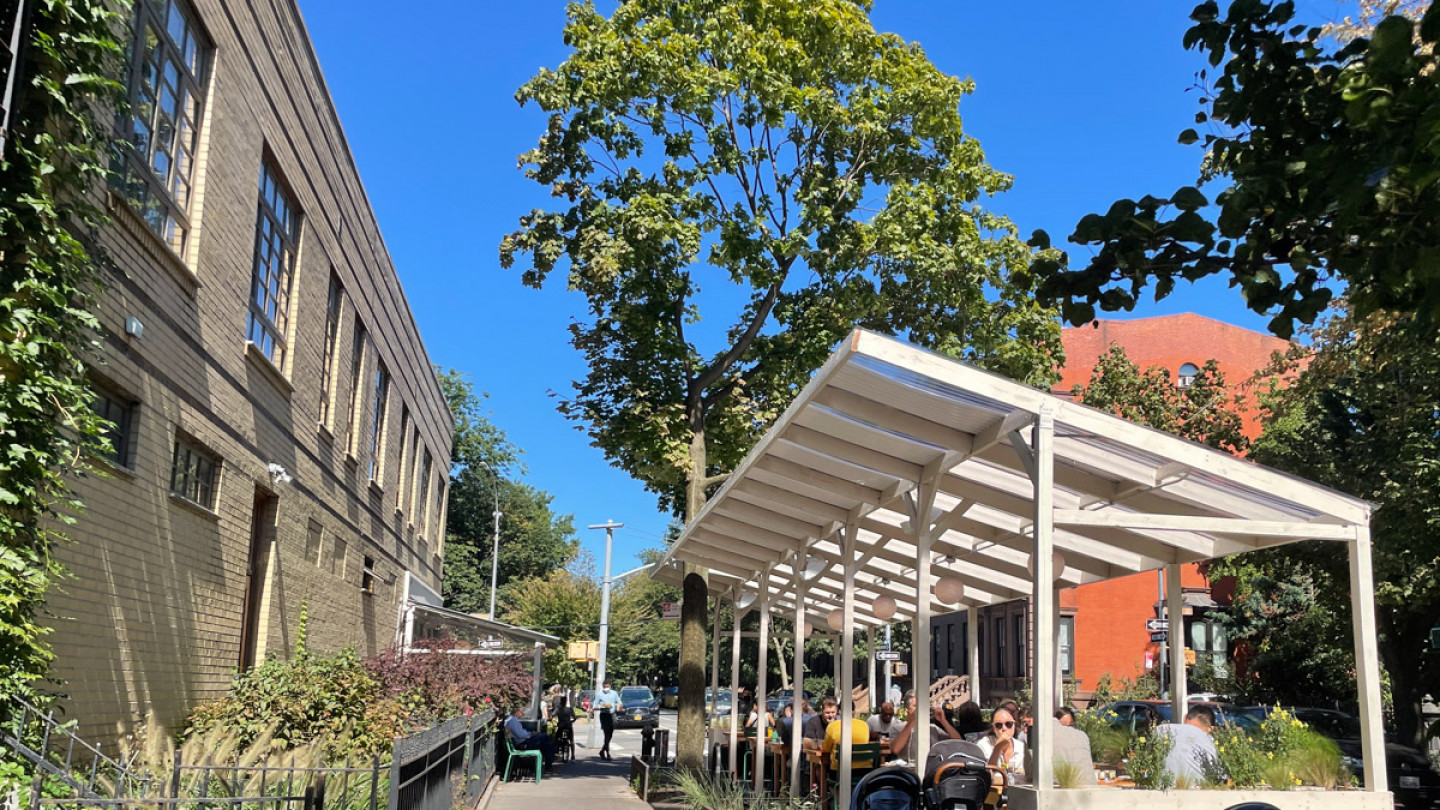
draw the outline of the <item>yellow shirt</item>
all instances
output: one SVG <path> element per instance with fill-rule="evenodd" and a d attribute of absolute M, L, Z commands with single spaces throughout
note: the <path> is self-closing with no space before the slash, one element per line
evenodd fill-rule
<path fill-rule="evenodd" d="M 841 720 L 837 719 L 827 726 L 825 736 L 821 746 L 822 753 L 831 753 L 831 767 L 839 769 L 839 751 L 842 740 L 842 729 Z M 870 740 L 867 722 L 857 719 L 850 720 L 852 731 L 852 744 L 856 745 L 868 743 Z"/>

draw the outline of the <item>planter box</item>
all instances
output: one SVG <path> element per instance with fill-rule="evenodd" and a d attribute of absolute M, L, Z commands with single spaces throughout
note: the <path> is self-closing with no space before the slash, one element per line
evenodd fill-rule
<path fill-rule="evenodd" d="M 1042 792 L 1023 785 L 1009 788 L 1009 810 L 1217 810 L 1246 802 L 1265 802 L 1285 810 L 1393 810 L 1393 794 L 1387 793 L 1352 790 L 1329 791 L 1307 790 L 1282 791 L 1260 790 L 1173 790 L 1167 791 L 1114 788 L 1092 788 L 1058 789 Z"/>

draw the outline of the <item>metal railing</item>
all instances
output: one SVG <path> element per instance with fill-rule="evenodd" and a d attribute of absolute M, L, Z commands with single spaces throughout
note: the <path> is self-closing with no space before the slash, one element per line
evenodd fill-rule
<path fill-rule="evenodd" d="M 237 752 L 233 761 L 186 765 L 178 748 L 161 764 L 137 762 L 137 757 L 111 756 L 75 735 L 71 727 L 21 701 L 19 710 L 0 731 L 0 751 L 7 747 L 32 766 L 36 776 L 18 805 L 25 810 L 157 809 L 218 810 L 450 810 L 455 806 L 474 807 L 496 769 L 496 729 L 493 712 L 453 719 L 427 730 L 395 741 L 391 757 L 319 767 L 297 763 L 295 758 L 254 762 Z"/>
<path fill-rule="evenodd" d="M 496 728 L 494 711 L 488 711 L 481 714 L 455 718 L 431 729 L 396 741 L 390 768 L 388 810 L 449 810 L 463 797 L 464 807 L 474 806 L 496 768 Z"/>

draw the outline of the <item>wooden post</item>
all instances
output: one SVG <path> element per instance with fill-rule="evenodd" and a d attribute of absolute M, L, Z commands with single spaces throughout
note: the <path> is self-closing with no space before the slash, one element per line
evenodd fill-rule
<path fill-rule="evenodd" d="M 803 740 L 803 716 L 805 623 L 806 619 L 805 603 L 807 587 L 804 577 L 804 546 L 795 553 L 793 569 L 795 574 L 794 654 L 792 683 L 793 713 L 791 734 L 790 769 L 791 797 L 801 797 L 801 752 Z"/>
<path fill-rule="evenodd" d="M 854 712 L 853 689 L 853 654 L 855 598 L 855 581 L 857 570 L 857 534 L 858 522 L 851 520 L 843 529 L 844 567 L 842 607 L 843 622 L 840 640 L 840 704 L 841 744 L 838 779 L 839 793 L 836 798 L 838 810 L 849 810 L 852 789 L 853 739 L 851 720 Z"/>
<path fill-rule="evenodd" d="M 732 600 L 732 637 L 730 686 L 732 691 L 729 738 L 729 767 L 734 779 L 739 780 L 738 739 L 739 729 L 745 718 L 737 718 L 740 706 L 739 695 L 740 689 L 739 678 L 741 646 L 741 611 L 736 603 L 739 594 L 734 594 Z"/>
<path fill-rule="evenodd" d="M 1033 495 L 1034 511 L 1034 536 L 1032 566 L 1032 589 L 1036 630 L 1054 627 L 1058 611 L 1055 598 L 1053 562 L 1054 434 L 1054 415 L 1042 406 L 1033 430 L 1032 449 L 1035 462 Z M 1033 750 L 1033 773 L 1027 775 L 1038 792 L 1050 792 L 1053 778 L 1054 741 L 1048 727 L 1048 719 L 1057 707 L 1054 672 L 1056 663 L 1054 645 L 1039 639 L 1031 646 L 1034 665 L 1032 680 L 1034 691 L 1032 712 L 1037 721 L 1028 741 Z"/>
<path fill-rule="evenodd" d="M 978 704 L 981 702 L 980 675 L 979 622 L 979 604 L 971 604 L 967 609 L 967 670 L 969 677 L 970 699 Z"/>
<path fill-rule="evenodd" d="M 1188 709 L 1188 687 L 1186 667 L 1182 577 L 1180 564 L 1167 564 L 1165 571 L 1166 585 L 1167 641 L 1170 657 L 1170 676 L 1174 722 L 1181 723 Z"/>
<path fill-rule="evenodd" d="M 756 698 L 755 709 L 757 716 L 755 743 L 752 755 L 754 763 L 754 787 L 757 795 L 764 795 L 764 777 L 766 768 L 768 731 L 766 722 L 767 708 L 766 700 L 768 684 L 768 654 L 770 623 L 768 571 L 760 574 L 761 591 L 758 601 L 760 616 Z"/>
<path fill-rule="evenodd" d="M 912 631 L 913 682 L 917 701 L 916 742 L 916 757 L 912 766 L 923 783 L 925 763 L 930 749 L 931 711 L 930 701 L 931 669 L 931 554 L 934 529 L 931 513 L 938 490 L 938 479 L 943 472 L 937 465 L 927 469 L 918 487 L 918 496 L 912 503 L 911 526 L 916 545 L 915 581 L 916 609 Z"/>
<path fill-rule="evenodd" d="M 1383 793 L 1389 790 L 1384 751 L 1385 743 L 1381 721 L 1381 703 L 1379 661 L 1376 630 L 1371 539 L 1368 524 L 1355 527 L 1355 540 L 1348 544 L 1354 642 L 1361 730 L 1362 756 L 1366 791 Z"/>

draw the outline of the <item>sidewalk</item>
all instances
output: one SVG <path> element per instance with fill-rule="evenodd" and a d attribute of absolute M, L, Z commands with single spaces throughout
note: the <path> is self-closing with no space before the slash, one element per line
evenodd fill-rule
<path fill-rule="evenodd" d="M 577 746 L 575 760 L 558 764 L 554 775 L 545 775 L 538 784 L 529 778 L 530 771 L 526 768 L 526 780 L 498 784 L 489 801 L 480 810 L 650 810 L 650 805 L 640 799 L 629 785 L 630 756 L 618 752 L 614 760 L 606 761 L 594 756 L 594 749 Z M 577 724 L 577 738 L 582 740 L 581 725 Z"/>

